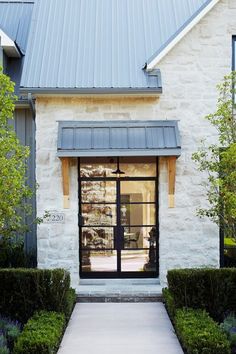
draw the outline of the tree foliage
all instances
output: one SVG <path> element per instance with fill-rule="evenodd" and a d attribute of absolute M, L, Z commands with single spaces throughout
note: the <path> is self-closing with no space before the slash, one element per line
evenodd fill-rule
<path fill-rule="evenodd" d="M 236 72 L 233 72 L 229 75 L 225 76 L 223 82 L 217 86 L 219 94 L 215 113 L 207 115 L 206 118 L 218 131 L 218 142 L 207 146 L 205 140 L 197 152 L 193 154 L 192 158 L 198 165 L 198 170 L 207 172 L 207 180 L 204 184 L 206 188 L 206 193 L 209 204 L 209 208 L 202 208 L 198 209 L 198 215 L 202 217 L 206 216 L 216 223 L 223 226 L 226 233 L 229 237 L 236 237 L 236 121 L 235 110 L 236 106 L 235 102 L 236 84 Z"/>
<path fill-rule="evenodd" d="M 32 194 L 30 189 L 26 183 L 26 161 L 29 155 L 29 148 L 21 145 L 11 124 L 8 121 L 13 119 L 14 105 L 16 98 L 14 94 L 14 83 L 10 81 L 9 77 L 3 74 L 2 68 L 0 68 L 0 235 L 3 237 L 9 237 L 16 234 L 20 234 L 24 229 L 24 219 L 25 215 L 29 214 L 31 209 L 29 204 L 26 203 L 26 199 L 31 197 Z"/>

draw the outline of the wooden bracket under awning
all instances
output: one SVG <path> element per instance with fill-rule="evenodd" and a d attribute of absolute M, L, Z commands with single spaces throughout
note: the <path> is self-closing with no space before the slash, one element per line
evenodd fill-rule
<path fill-rule="evenodd" d="M 174 199 L 175 191 L 175 187 L 176 169 L 176 158 L 175 156 L 171 156 L 167 158 L 168 160 L 168 207 L 170 208 L 174 208 L 175 206 L 175 197 Z"/>
<path fill-rule="evenodd" d="M 176 156 L 169 156 L 168 158 L 167 156 L 168 176 L 168 207 L 170 208 L 174 208 L 175 206 L 175 190 L 176 168 Z M 69 175 L 70 158 L 68 157 L 60 157 L 62 165 L 62 174 L 63 196 L 63 208 L 68 209 L 70 206 L 70 173 Z"/>
<path fill-rule="evenodd" d="M 62 169 L 62 175 L 63 193 L 63 208 L 68 209 L 70 206 L 70 184 L 69 163 L 70 165 L 69 157 L 61 157 Z"/>

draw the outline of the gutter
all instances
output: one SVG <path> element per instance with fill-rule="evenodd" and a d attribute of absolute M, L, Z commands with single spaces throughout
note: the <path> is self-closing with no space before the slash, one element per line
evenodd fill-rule
<path fill-rule="evenodd" d="M 31 93 L 28 93 L 28 97 L 26 98 L 25 96 L 24 98 L 20 97 L 18 99 L 15 103 L 15 107 L 18 108 L 30 108 L 34 121 L 35 119 L 36 114 L 35 105 L 35 99 L 33 98 Z"/>
<path fill-rule="evenodd" d="M 97 94 L 112 94 L 145 94 L 149 95 L 150 94 L 158 94 L 162 93 L 162 87 L 158 87 L 138 88 L 81 88 L 29 88 L 25 88 L 21 87 L 19 91 L 20 91 L 21 94 L 47 94 L 64 94 L 62 95 L 77 94 L 85 95 L 92 94 L 90 95 Z"/>

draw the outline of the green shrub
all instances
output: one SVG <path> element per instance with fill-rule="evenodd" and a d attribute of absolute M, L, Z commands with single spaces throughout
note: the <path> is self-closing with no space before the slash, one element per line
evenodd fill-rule
<path fill-rule="evenodd" d="M 73 310 L 76 300 L 76 294 L 75 289 L 70 288 L 66 293 L 64 309 L 64 313 L 66 317 L 66 318 L 68 321 Z"/>
<path fill-rule="evenodd" d="M 175 308 L 182 308 L 184 307 L 205 309 L 212 317 L 218 321 L 222 320 L 226 311 L 236 311 L 236 269 L 223 268 L 221 269 L 177 269 L 169 271 L 167 275 L 169 289 L 174 299 Z"/>
<path fill-rule="evenodd" d="M 0 347 L 0 354 L 9 354 L 10 353 L 9 350 L 6 346 L 2 346 L 4 347 Z"/>
<path fill-rule="evenodd" d="M 174 321 L 175 314 L 176 310 L 174 302 L 174 299 L 168 288 L 164 288 L 163 290 L 162 288 L 163 299 L 164 297 L 164 302 L 166 306 L 168 313 L 172 321 Z"/>
<path fill-rule="evenodd" d="M 13 238 L 2 238 L 0 241 L 0 268 L 10 268 L 25 267 L 27 262 L 26 263 L 26 258 L 24 250 L 24 240 L 21 238 L 17 239 Z"/>
<path fill-rule="evenodd" d="M 11 351 L 12 351 L 14 344 L 18 336 L 20 335 L 21 331 L 21 326 L 19 322 L 15 321 L 13 321 L 9 318 L 4 317 L 0 316 L 0 330 L 1 336 L 0 345 L 0 349 L 3 345 L 4 348 L 5 346 Z M 1 350 L 0 352 L 1 354 Z"/>
<path fill-rule="evenodd" d="M 235 353 L 236 351 L 236 316 L 232 313 L 225 318 L 225 320 L 219 325 L 226 334 L 230 342 L 231 347 L 233 352 Z"/>
<path fill-rule="evenodd" d="M 2 334 L 0 334 L 0 354 L 9 354 L 9 349 L 7 347 L 7 342 L 5 336 Z"/>
<path fill-rule="evenodd" d="M 32 316 L 35 311 L 42 310 L 62 312 L 69 316 L 71 293 L 69 290 L 70 284 L 70 276 L 68 272 L 62 269 L 49 270 L 31 269 L 0 269 L 0 282 L 1 286 L 0 307 L 0 314 L 14 318 L 24 323 Z"/>
<path fill-rule="evenodd" d="M 37 268 L 37 262 L 35 252 L 33 248 L 26 253 L 24 247 L 24 239 L 21 237 L 17 237 L 13 237 L 3 238 L 0 239 L 0 268 L 24 268 L 22 267 L 31 268 Z"/>
<path fill-rule="evenodd" d="M 41 312 L 35 314 L 26 324 L 14 347 L 14 354 L 52 354 L 56 353 L 59 346 L 64 329 L 65 325 L 65 315 L 61 313 L 41 311 Z"/>
<path fill-rule="evenodd" d="M 228 340 L 226 336 L 221 329 L 217 324 L 204 310 L 182 309 L 178 309 L 176 312 L 175 321 L 175 325 L 176 331 L 181 342 L 184 348 L 188 354 L 230 354 L 230 345 Z"/>

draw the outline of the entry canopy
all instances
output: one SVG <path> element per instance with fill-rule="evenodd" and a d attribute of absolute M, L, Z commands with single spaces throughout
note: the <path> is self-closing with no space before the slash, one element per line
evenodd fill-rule
<path fill-rule="evenodd" d="M 174 120 L 160 120 L 156 121 L 108 121 L 104 122 L 92 121 L 59 121 L 58 134 L 58 157 L 91 157 L 114 156 L 173 156 L 178 157 L 181 153 L 180 138 L 178 126 L 178 122 Z"/>

